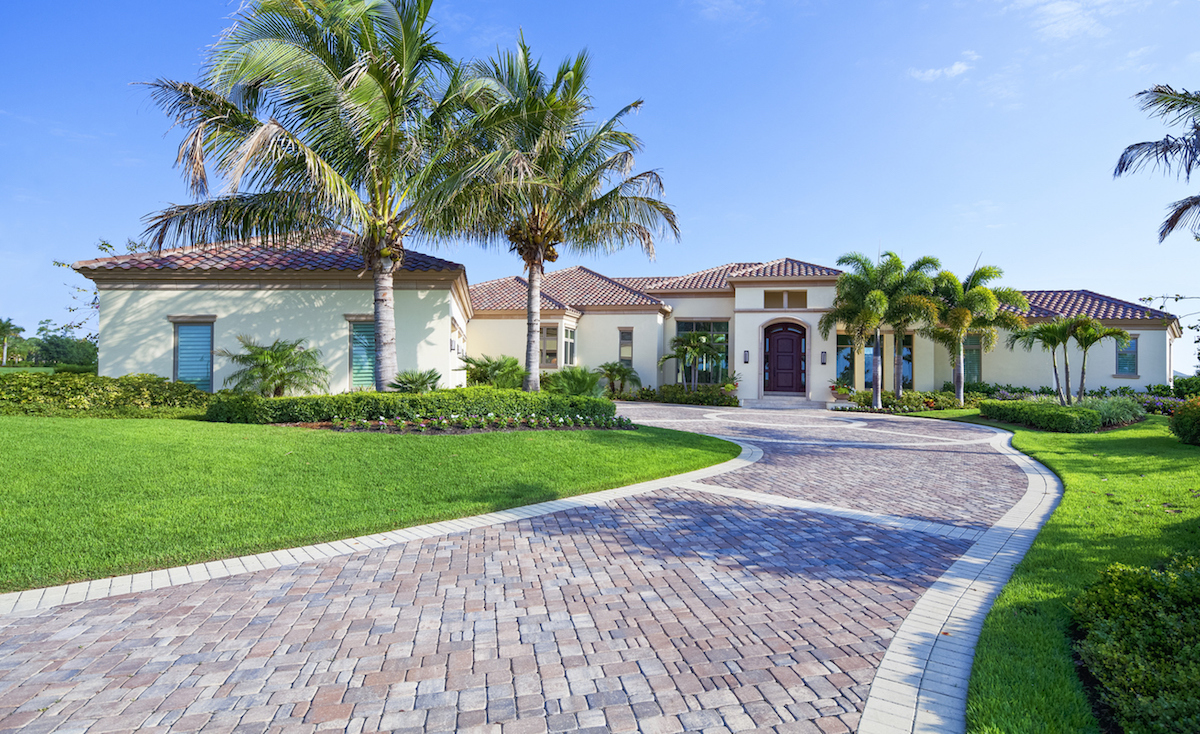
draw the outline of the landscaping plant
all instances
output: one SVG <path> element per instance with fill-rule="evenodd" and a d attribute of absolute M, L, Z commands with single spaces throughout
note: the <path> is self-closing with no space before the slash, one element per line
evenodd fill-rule
<path fill-rule="evenodd" d="M 1174 409 L 1169 422 L 1171 432 L 1184 443 L 1194 445 L 1200 445 L 1200 398 L 1196 398 L 1179 405 Z"/>
<path fill-rule="evenodd" d="M 409 393 L 425 393 L 437 389 L 442 376 L 437 370 L 432 368 L 424 371 L 409 370 L 398 373 L 392 381 L 388 384 L 388 388 L 395 391 Z"/>
<path fill-rule="evenodd" d="M 600 383 L 601 375 L 582 367 L 576 366 L 569 366 L 547 374 L 542 382 L 543 389 L 550 394 L 574 396 L 580 396 L 599 397 L 603 395 L 603 389 Z"/>
<path fill-rule="evenodd" d="M 266 346 L 255 343 L 248 335 L 237 335 L 237 340 L 244 348 L 244 352 L 236 353 L 223 349 L 214 350 L 213 355 L 227 358 L 240 368 L 225 379 L 224 385 L 238 392 L 247 392 L 269 397 L 281 397 L 289 393 L 301 392 L 310 393 L 327 388 L 329 371 L 321 362 L 321 350 L 304 348 L 305 339 L 291 340 L 277 340 Z"/>
<path fill-rule="evenodd" d="M 465 356 L 462 360 L 466 366 L 462 368 L 466 373 L 468 386 L 489 386 L 504 389 L 516 389 L 522 386 L 526 373 L 521 367 L 517 358 L 509 356 L 491 357 L 486 354 L 479 357 Z"/>
<path fill-rule="evenodd" d="M 624 393 L 627 385 L 631 387 L 640 388 L 642 383 L 638 374 L 634 368 L 618 361 L 602 363 L 595 371 L 605 379 L 611 398 Z"/>

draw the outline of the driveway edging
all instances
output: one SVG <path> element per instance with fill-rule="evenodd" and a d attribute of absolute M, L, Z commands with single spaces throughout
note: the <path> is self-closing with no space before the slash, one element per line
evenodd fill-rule
<path fill-rule="evenodd" d="M 1027 493 L 925 592 L 903 622 L 875 674 L 858 729 L 861 734 L 909 734 L 913 732 L 965 732 L 967 693 L 975 649 L 985 618 L 1015 569 L 1062 497 L 1063 486 L 1060 479 L 1044 465 L 1011 447 L 1013 433 L 982 426 L 997 433 L 991 442 L 995 449 L 1010 458 L 1029 477 Z"/>
<path fill-rule="evenodd" d="M 738 457 L 719 464 L 685 473 L 611 489 L 479 515 L 409 527 L 370 535 L 257 554 L 56 586 L 0 594 L 0 616 L 33 612 L 61 605 L 205 581 L 360 552 L 435 536 L 468 531 L 474 529 L 607 502 L 714 476 L 745 467 L 760 460 L 763 454 L 762 448 L 736 440 L 722 439 L 740 446 L 742 450 Z"/>

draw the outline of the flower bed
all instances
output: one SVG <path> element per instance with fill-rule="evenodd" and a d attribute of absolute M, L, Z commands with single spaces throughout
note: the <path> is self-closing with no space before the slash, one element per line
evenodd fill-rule
<path fill-rule="evenodd" d="M 587 417 L 582 415 L 568 416 L 529 415 L 503 416 L 490 413 L 485 415 L 415 416 L 411 419 L 397 417 L 390 419 L 381 416 L 373 420 L 361 419 L 342 419 L 336 415 L 332 421 L 309 423 L 294 423 L 284 424 L 311 428 L 353 432 L 372 432 L 398 434 L 420 433 L 451 434 L 527 430 L 637 430 L 630 419 L 623 417 Z"/>

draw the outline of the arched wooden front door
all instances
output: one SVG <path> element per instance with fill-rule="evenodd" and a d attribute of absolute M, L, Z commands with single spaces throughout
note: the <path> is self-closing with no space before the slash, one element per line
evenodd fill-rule
<path fill-rule="evenodd" d="M 807 344 L 805 328 L 797 324 L 784 323 L 768 326 L 764 332 L 764 391 L 782 393 L 806 393 L 805 357 Z"/>

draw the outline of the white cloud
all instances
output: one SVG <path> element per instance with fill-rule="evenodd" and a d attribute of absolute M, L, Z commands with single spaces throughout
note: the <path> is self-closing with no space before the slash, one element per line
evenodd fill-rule
<path fill-rule="evenodd" d="M 1083 37 L 1099 38 L 1110 32 L 1102 20 L 1146 4 L 1149 0 L 1017 0 L 1005 8 L 1030 13 L 1031 22 L 1039 36 L 1047 40 L 1061 40 Z"/>
<path fill-rule="evenodd" d="M 981 57 L 973 51 L 965 51 L 963 55 L 966 61 L 958 61 L 947 67 L 922 70 L 911 68 L 907 72 L 910 77 L 923 82 L 932 82 L 942 79 L 958 77 L 974 67 L 967 61 L 978 61 Z"/>

